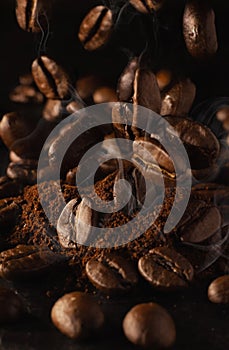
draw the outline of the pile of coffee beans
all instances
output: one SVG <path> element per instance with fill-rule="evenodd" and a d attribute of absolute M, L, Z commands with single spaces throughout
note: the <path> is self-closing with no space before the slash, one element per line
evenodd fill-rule
<path fill-rule="evenodd" d="M 125 311 L 119 320 L 118 327 L 130 342 L 143 348 L 164 349 L 172 347 L 182 336 L 179 326 L 165 299 L 193 291 L 211 302 L 209 308 L 219 304 L 226 309 L 229 298 L 229 99 L 220 84 L 214 81 L 217 69 L 227 70 L 222 43 L 220 27 L 217 20 L 214 1 L 202 0 L 146 0 L 88 1 L 84 4 L 69 2 L 69 8 L 76 23 L 69 23 L 63 39 L 78 47 L 76 67 L 58 41 L 58 54 L 49 54 L 48 44 L 61 26 L 58 15 L 58 0 L 16 0 L 13 16 L 18 29 L 38 43 L 39 48 L 24 73 L 15 78 L 19 82 L 10 90 L 8 100 L 0 119 L 0 139 L 6 160 L 1 163 L 4 174 L 0 179 L 0 324 L 14 323 L 36 313 L 28 302 L 36 289 L 41 290 L 38 301 L 49 298 L 49 316 L 54 326 L 68 338 L 79 340 L 92 338 L 95 343 L 98 336 L 106 333 L 106 324 L 113 316 L 113 312 L 105 307 L 107 301 L 123 303 Z M 111 159 L 99 165 L 94 180 L 94 194 L 86 183 L 84 197 L 78 191 L 76 176 L 80 170 L 80 160 L 89 149 L 101 142 L 106 153 L 111 154 L 120 146 L 118 138 L 132 142 L 131 160 Z M 142 118 L 138 105 L 160 115 L 171 127 L 164 130 L 172 145 L 176 133 L 188 154 L 189 166 L 178 161 L 178 173 L 170 154 L 160 142 L 161 125 L 154 133 L 147 132 L 147 120 L 142 130 L 138 126 Z M 77 115 L 86 107 L 106 103 L 105 111 L 111 115 L 111 122 L 87 130 L 71 142 L 78 122 Z M 181 200 L 185 195 L 185 188 L 176 186 L 180 179 L 190 175 L 192 183 L 190 198 L 182 218 L 168 234 L 164 229 L 176 196 Z M 129 202 L 119 210 L 111 213 L 103 213 L 93 210 L 91 204 L 96 195 L 108 205 L 111 200 L 117 208 L 123 193 L 117 185 L 120 179 L 128 180 L 131 190 Z M 141 213 L 148 190 L 144 176 L 151 181 L 150 200 L 153 210 L 145 216 Z M 122 235 L 129 242 L 121 247 L 116 236 L 111 238 L 112 228 L 123 227 Z M 64 120 L 68 121 L 47 144 L 46 140 L 51 133 Z M 70 144 L 58 169 L 63 144 L 69 141 Z M 138 217 L 131 233 L 125 229 L 125 225 Z M 95 236 L 94 227 L 104 228 L 105 235 Z M 50 219 L 46 217 L 43 207 L 44 201 L 50 209 Z M 108 148 L 106 140 L 117 140 L 115 146 Z M 45 156 L 38 168 L 41 150 Z M 141 236 L 137 235 L 146 224 L 147 229 Z M 208 83 L 209 71 L 214 77 Z M 226 77 L 222 85 L 228 89 Z M 164 190 L 163 204 L 159 205 Z M 112 241 L 112 248 L 106 245 Z M 63 208 L 62 195 L 65 201 Z"/>

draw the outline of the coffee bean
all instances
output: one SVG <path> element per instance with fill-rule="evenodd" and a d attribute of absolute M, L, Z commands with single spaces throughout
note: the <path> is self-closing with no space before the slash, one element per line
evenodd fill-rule
<path fill-rule="evenodd" d="M 79 204 L 78 200 L 76 199 L 72 199 L 64 208 L 57 222 L 57 227 L 58 237 L 61 245 L 66 248 L 71 248 L 76 246 L 76 238 L 74 229 L 74 225 L 75 215 L 76 209 Z"/>
<path fill-rule="evenodd" d="M 67 184 L 75 186 L 76 184 L 76 178 L 77 166 L 76 168 L 70 169 L 66 175 L 66 182 Z"/>
<path fill-rule="evenodd" d="M 41 32 L 40 14 L 42 10 L 42 1 L 38 0 L 17 0 L 16 15 L 19 26 L 24 30 L 30 32 Z"/>
<path fill-rule="evenodd" d="M 60 100 L 56 100 L 48 99 L 44 107 L 42 115 L 44 119 L 50 122 L 60 122 L 63 116 L 64 108 L 61 101 Z"/>
<path fill-rule="evenodd" d="M 125 102 L 129 102 L 131 99 L 133 95 L 134 83 L 135 74 L 137 69 L 139 65 L 139 61 L 138 57 L 133 57 L 129 62 L 127 66 L 122 73 L 120 77 L 118 82 L 117 93 L 119 101 Z"/>
<path fill-rule="evenodd" d="M 186 4 L 184 12 L 183 23 L 183 32 L 186 46 L 190 54 L 194 57 L 198 59 L 205 59 L 214 54 L 215 54 L 218 48 L 217 37 L 215 25 L 215 15 L 213 10 L 207 1 L 189 0 Z"/>
<path fill-rule="evenodd" d="M 130 4 L 134 6 L 139 12 L 146 14 L 148 14 L 154 11 L 157 11 L 162 7 L 164 0 L 130 0 Z"/>
<path fill-rule="evenodd" d="M 117 97 L 116 93 L 114 89 L 108 86 L 103 86 L 99 87 L 94 91 L 93 96 L 94 103 L 98 104 L 99 103 L 117 102 Z"/>
<path fill-rule="evenodd" d="M 136 345 L 140 346 L 144 348 L 157 349 L 166 349 L 172 346 L 176 339 L 176 330 L 175 325 L 173 320 L 169 314 L 164 308 L 157 304 L 152 302 L 150 303 L 138 304 L 131 309 L 126 315 L 123 321 L 123 330 L 125 335 L 129 341 Z"/>
<path fill-rule="evenodd" d="M 93 334 L 98 333 L 101 329 L 104 323 L 104 315 L 102 311 L 100 306 L 94 301 L 92 297 L 86 294 L 78 292 L 71 292 L 73 293 L 66 294 L 58 300 L 54 305 L 51 311 L 51 318 L 53 323 L 58 329 L 62 333 L 68 337 L 74 339 L 83 339 L 90 338 Z"/>
<path fill-rule="evenodd" d="M 66 258 L 58 253 L 55 253 L 46 248 L 39 249 L 34 246 L 18 245 L 16 247 L 0 253 L 0 276 L 5 279 L 15 281 L 20 281 L 29 279 L 45 273 L 50 273 L 53 269 L 58 267 L 65 262 Z"/>
<path fill-rule="evenodd" d="M 27 74 L 20 75 L 19 78 L 19 83 L 22 85 L 29 86 L 33 85 L 34 82 L 33 77 L 31 73 L 25 73 Z"/>
<path fill-rule="evenodd" d="M 99 259 L 92 259 L 87 263 L 86 268 L 86 273 L 90 281 L 100 290 L 109 295 L 113 295 L 121 293 L 126 293 L 137 284 L 138 280 L 138 276 L 137 272 L 132 264 L 124 258 L 120 256 L 113 254 L 105 254 Z"/>
<path fill-rule="evenodd" d="M 223 127 L 226 131 L 229 131 L 229 106 L 226 106 L 221 108 L 217 111 L 216 116 L 216 117 L 221 123 L 222 121 Z"/>
<path fill-rule="evenodd" d="M 167 247 L 161 247 L 150 250 L 148 254 L 139 260 L 138 265 L 139 271 L 146 280 L 155 288 L 162 290 L 175 290 L 181 288 L 188 287 L 189 283 L 192 281 L 194 273 L 193 268 L 189 261 L 181 255 L 172 249 Z"/>
<path fill-rule="evenodd" d="M 13 181 L 6 176 L 2 177 L 0 177 L 0 199 L 4 198 L 15 197 L 21 194 L 22 190 L 24 186 L 18 181 Z"/>
<path fill-rule="evenodd" d="M 221 227 L 222 222 L 222 218 L 219 210 L 217 207 L 208 205 L 205 202 L 196 200 L 191 200 L 185 212 L 177 227 L 178 231 L 178 235 L 180 236 L 181 240 L 185 242 L 198 243 L 203 241 L 209 238 L 217 232 Z"/>
<path fill-rule="evenodd" d="M 191 194 L 193 199 L 201 200 L 205 201 L 205 202 L 214 204 L 218 206 L 221 206 L 229 204 L 229 187 L 225 186 L 215 183 L 201 183 L 194 185 L 192 188 L 192 192 Z"/>
<path fill-rule="evenodd" d="M 0 226 L 2 229 L 7 231 L 13 227 L 19 219 L 19 217 L 21 213 L 21 209 L 19 205 L 13 200 L 9 198 L 10 199 L 1 199 L 0 202 Z"/>
<path fill-rule="evenodd" d="M 9 289 L 4 287 L 0 286 L 0 323 L 12 323 L 18 321 L 24 313 L 25 309 L 22 299 L 15 293 Z"/>
<path fill-rule="evenodd" d="M 11 92 L 9 96 L 11 101 L 14 102 L 18 103 L 22 103 L 26 104 L 27 103 L 36 103 L 40 104 L 42 103 L 44 99 L 43 95 L 32 86 L 19 85 L 12 91 Z"/>
<path fill-rule="evenodd" d="M 34 61 L 32 65 L 32 72 L 35 82 L 39 89 L 47 98 L 52 99 L 68 99 L 70 95 L 69 85 L 70 81 L 67 75 L 63 69 L 53 60 L 46 56 L 41 56 Z"/>
<path fill-rule="evenodd" d="M 96 75 L 86 75 L 88 76 L 84 76 L 78 79 L 76 83 L 76 90 L 79 95 L 82 99 L 86 101 L 91 98 L 95 90 L 99 87 L 103 85 L 103 81 L 102 81 L 101 77 L 100 77 Z"/>
<path fill-rule="evenodd" d="M 133 121 L 133 113 L 129 105 L 121 103 L 117 103 L 113 106 L 112 113 L 112 121 L 116 137 L 119 138 L 123 138 L 130 139 L 132 133 L 131 128 L 131 124 Z"/>
<path fill-rule="evenodd" d="M 160 113 L 163 116 L 167 115 L 178 116 L 187 116 L 190 110 L 196 95 L 196 86 L 188 79 L 184 79 L 186 80 L 181 80 L 176 83 L 167 91 L 162 95 L 162 103 Z"/>
<path fill-rule="evenodd" d="M 31 185 L 36 183 L 37 181 L 37 162 L 32 160 L 23 160 L 23 161 L 15 163 L 10 163 L 6 171 L 9 178 L 20 181 L 25 184 Z"/>
<path fill-rule="evenodd" d="M 96 6 L 89 12 L 83 20 L 80 26 L 78 36 L 85 49 L 91 51 L 95 50 L 106 44 L 109 39 L 112 32 L 113 22 L 112 14 L 111 10 L 104 6 Z"/>
<path fill-rule="evenodd" d="M 228 304 L 229 302 L 229 275 L 226 275 L 219 277 L 213 281 L 210 285 L 208 289 L 208 297 L 211 302 L 216 303 L 221 303 Z"/>
<path fill-rule="evenodd" d="M 172 80 L 172 72 L 170 70 L 166 69 L 161 69 L 156 73 L 156 77 L 157 81 L 160 91 L 162 91 L 169 86 Z"/>
<path fill-rule="evenodd" d="M 67 103 L 66 110 L 68 114 L 72 114 L 76 112 L 82 108 L 84 107 L 84 106 L 81 101 L 74 101 L 70 102 L 68 105 Z"/>

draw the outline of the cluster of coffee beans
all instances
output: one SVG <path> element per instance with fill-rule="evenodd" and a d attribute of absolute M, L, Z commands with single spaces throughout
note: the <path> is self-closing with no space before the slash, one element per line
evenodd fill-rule
<path fill-rule="evenodd" d="M 128 61 L 116 81 L 108 82 L 101 76 L 89 73 L 80 77 L 75 81 L 69 72 L 69 67 L 63 67 L 53 58 L 43 52 L 33 60 L 29 73 L 19 77 L 19 85 L 11 91 L 9 98 L 17 106 L 17 110 L 5 114 L 0 121 L 0 138 L 8 149 L 9 159 L 5 176 L 0 178 L 0 225 L 3 235 L 0 257 L 0 278 L 13 283 L 23 282 L 67 268 L 75 257 L 80 257 L 80 267 L 88 282 L 98 291 L 112 297 L 126 295 L 145 283 L 156 291 L 169 293 L 187 288 L 198 281 L 198 274 L 216 265 L 206 296 L 212 303 L 229 304 L 228 246 L 229 236 L 229 122 L 229 97 L 218 97 L 197 103 L 199 86 L 192 81 L 187 69 L 175 71 L 165 64 L 166 59 L 160 60 L 169 45 L 169 36 L 163 39 L 164 21 L 169 24 L 169 0 L 118 0 L 116 6 L 111 0 L 109 5 L 102 3 L 92 7 L 82 19 L 78 31 L 78 37 L 83 49 L 89 52 L 92 64 L 97 52 L 116 42 L 123 31 L 131 32 L 127 26 L 132 23 L 143 31 L 143 41 L 131 51 L 127 42 Z M 32 223 L 27 231 L 32 235 L 41 228 L 42 234 L 47 235 L 52 231 L 52 242 L 58 245 L 58 250 L 23 240 L 16 244 L 6 237 L 20 236 L 22 227 L 26 229 L 24 214 L 28 199 L 25 194 L 26 186 L 36 185 L 38 175 L 40 181 L 47 182 L 61 179 L 62 183 L 75 187 L 75 178 L 81 158 L 93 145 L 114 138 L 120 138 L 133 142 L 132 157 L 134 165 L 127 161 L 110 160 L 100 165 L 96 176 L 98 195 L 105 200 L 113 200 L 118 207 L 120 191 L 116 185 L 119 179 L 127 179 L 131 186 L 132 192 L 130 203 L 117 213 L 103 215 L 92 209 L 90 192 L 84 197 L 69 196 L 67 205 L 57 214 L 55 235 L 51 224 L 44 223 L 44 214 L 38 204 L 31 205 L 31 213 L 27 215 Z M 177 181 L 191 173 L 192 184 L 191 199 L 182 218 L 170 235 L 164 235 L 163 227 L 171 209 L 170 201 L 173 196 L 166 196 L 158 227 L 154 227 L 155 212 L 142 220 L 148 220 L 149 231 L 140 242 L 136 240 L 127 245 L 125 255 L 121 249 L 99 251 L 93 256 L 81 257 L 79 244 L 87 246 L 93 241 L 93 227 L 110 228 L 120 226 L 134 218 L 138 210 L 142 208 L 146 195 L 145 181 L 140 170 L 142 166 L 154 185 L 150 189 L 150 194 L 155 210 L 165 184 L 166 191 L 175 192 Z M 180 28 L 174 35 L 176 40 L 184 44 L 184 53 L 192 63 L 200 67 L 217 56 L 218 43 L 214 12 L 208 0 L 186 0 L 181 5 L 182 21 L 174 24 Z M 77 290 L 64 295 L 56 301 L 51 310 L 52 322 L 60 332 L 72 339 L 84 339 L 102 331 L 106 317 L 101 306 L 92 296 Z M 147 348 L 165 349 L 172 346 L 176 339 L 176 328 L 173 319 L 163 307 L 153 302 L 141 304 L 137 304 L 123 318 L 123 331 L 128 340 L 134 344 Z M 159 131 L 149 134 L 146 128 L 138 128 L 142 117 L 137 109 L 139 105 L 159 114 L 171 126 L 183 144 L 189 158 L 190 168 L 184 167 L 181 161 L 177 174 L 173 160 L 158 138 Z M 16 19 L 21 29 L 35 35 L 48 33 L 56 1 L 32 0 L 16 0 Z M 72 133 L 77 123 L 77 112 L 88 105 L 106 103 L 112 117 L 110 124 L 88 130 L 71 143 L 62 161 L 60 176 L 57 172 L 63 144 L 72 138 Z M 15 322 L 27 312 L 21 297 L 9 288 L 0 287 L 0 322 Z M 73 113 L 73 117 L 46 146 L 45 141 L 53 129 Z M 45 143 L 45 158 L 38 173 L 38 161 Z M 174 139 L 173 133 L 169 127 L 165 132 L 169 141 Z M 140 218 L 134 230 L 138 231 L 143 223 Z M 39 224 L 34 223 L 37 214 Z"/>

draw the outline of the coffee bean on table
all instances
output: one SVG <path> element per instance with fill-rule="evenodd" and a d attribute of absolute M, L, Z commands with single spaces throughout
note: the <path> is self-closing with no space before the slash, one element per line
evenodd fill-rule
<path fill-rule="evenodd" d="M 9 323 L 18 321 L 19 318 L 24 314 L 25 310 L 25 308 L 22 299 L 15 293 L 9 289 L 4 287 L 0 286 L 0 324 L 5 323 Z"/>
<path fill-rule="evenodd" d="M 179 254 L 174 250 L 170 248 L 166 247 L 161 247 L 150 250 L 148 254 L 139 259 L 138 265 L 139 271 L 144 278 L 155 288 L 162 290 L 174 290 L 185 287 L 188 287 L 193 278 L 194 272 L 192 266 L 186 258 Z"/>
<path fill-rule="evenodd" d="M 51 318 L 53 323 L 58 329 L 61 332 L 68 337 L 74 339 L 84 339 L 89 338 L 100 331 L 104 323 L 104 315 L 100 307 L 92 297 L 86 294 L 79 292 L 71 292 L 73 293 L 66 294 L 57 301 L 54 305 L 51 311 Z"/>
<path fill-rule="evenodd" d="M 80 26 L 78 36 L 85 49 L 91 51 L 95 50 L 106 44 L 109 39 L 112 32 L 113 22 L 112 14 L 111 10 L 104 6 L 96 6 L 89 12 L 83 20 Z"/>
<path fill-rule="evenodd" d="M 217 37 L 215 23 L 215 15 L 213 10 L 210 5 L 208 1 L 189 0 L 186 4 L 184 12 L 183 21 L 183 32 L 186 45 L 189 52 L 194 58 L 201 59 L 205 59 L 215 54 L 218 48 Z"/>
<path fill-rule="evenodd" d="M 219 277 L 213 281 L 210 285 L 208 289 L 208 297 L 211 302 L 216 303 L 228 304 L 229 302 L 229 275 L 225 275 L 220 277 Z"/>
<path fill-rule="evenodd" d="M 106 254 L 97 259 L 92 259 L 86 263 L 86 273 L 90 281 L 100 290 L 109 295 L 115 295 L 121 293 L 126 293 L 137 284 L 138 280 L 138 274 L 131 262 L 130 262 L 123 257 L 118 255 L 112 254 Z"/>
<path fill-rule="evenodd" d="M 130 0 L 131 5 L 132 5 L 140 12 L 146 14 L 148 14 L 154 11 L 156 11 L 160 9 L 162 7 L 164 0 Z"/>
<path fill-rule="evenodd" d="M 164 308 L 157 304 L 152 302 L 150 303 L 139 304 L 135 306 L 128 312 L 123 321 L 123 330 L 125 335 L 129 341 L 136 345 L 140 346 L 144 348 L 155 349 L 166 349 L 172 346 L 176 339 L 176 330 L 174 322 L 172 318 L 169 314 Z"/>

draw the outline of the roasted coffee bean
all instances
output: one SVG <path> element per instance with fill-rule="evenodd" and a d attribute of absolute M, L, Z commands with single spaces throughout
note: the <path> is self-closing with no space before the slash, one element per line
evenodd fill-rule
<path fill-rule="evenodd" d="M 71 248 L 76 246 L 76 238 L 74 229 L 74 225 L 75 215 L 76 209 L 79 203 L 77 199 L 72 199 L 64 208 L 57 222 L 57 227 L 58 237 L 61 245 L 66 248 Z"/>
<path fill-rule="evenodd" d="M 117 103 L 113 106 L 112 113 L 112 121 L 116 136 L 122 138 L 130 139 L 131 135 L 131 124 L 133 121 L 133 113 L 131 109 L 130 111 L 129 105 L 121 103 Z"/>
<path fill-rule="evenodd" d="M 31 185 L 36 183 L 37 181 L 37 162 L 32 160 L 23 160 L 23 161 L 15 163 L 10 163 L 6 171 L 9 178 L 20 181 L 25 184 Z"/>
<path fill-rule="evenodd" d="M 22 299 L 15 293 L 9 289 L 4 287 L 0 286 L 0 323 L 12 323 L 18 321 L 19 318 L 24 315 L 25 309 Z"/>
<path fill-rule="evenodd" d="M 66 294 L 58 300 L 54 305 L 51 311 L 51 318 L 53 323 L 58 329 L 62 333 L 68 337 L 74 339 L 84 339 L 89 338 L 96 333 L 100 331 L 104 323 L 104 315 L 102 311 L 100 306 L 94 301 L 92 297 L 86 294 L 79 292 L 71 292 L 73 293 Z"/>
<path fill-rule="evenodd" d="M 222 218 L 220 212 L 218 208 L 212 205 L 211 206 L 202 201 L 196 200 L 191 200 L 184 214 L 177 227 L 178 231 L 178 235 L 180 236 L 181 240 L 185 242 L 198 243 L 203 241 L 209 238 L 215 234 L 221 228 L 222 222 Z"/>
<path fill-rule="evenodd" d="M 31 73 L 28 73 L 24 74 L 20 76 L 19 77 L 19 82 L 21 85 L 30 86 L 34 83 L 33 77 Z"/>
<path fill-rule="evenodd" d="M 19 205 L 16 202 L 9 198 L 10 199 L 1 199 L 0 202 L 0 226 L 3 230 L 7 231 L 13 227 L 19 219 L 19 217 L 21 213 L 21 209 Z"/>
<path fill-rule="evenodd" d="M 81 101 L 74 101 L 70 102 L 68 105 L 67 103 L 66 110 L 68 114 L 72 114 L 76 112 L 85 106 L 83 104 Z"/>
<path fill-rule="evenodd" d="M 101 77 L 94 75 L 86 75 L 88 76 L 84 76 L 78 79 L 76 83 L 76 90 L 79 95 L 82 99 L 86 101 L 91 98 L 93 94 L 96 89 L 104 84 L 101 78 Z"/>
<path fill-rule="evenodd" d="M 164 0 L 130 0 L 131 5 L 132 5 L 140 12 L 146 14 L 148 14 L 154 11 L 157 11 L 162 7 Z"/>
<path fill-rule="evenodd" d="M 229 131 L 229 106 L 225 106 L 225 107 L 220 108 L 216 114 L 216 117 L 221 123 L 222 121 L 223 127 L 226 131 Z"/>
<path fill-rule="evenodd" d="M 114 89 L 108 86 L 101 86 L 94 91 L 93 96 L 94 103 L 98 104 L 100 103 L 117 102 L 118 99 L 116 93 Z"/>
<path fill-rule="evenodd" d="M 23 104 L 30 103 L 36 103 L 40 104 L 42 103 L 44 99 L 43 95 L 32 86 L 20 85 L 19 85 L 12 91 L 11 92 L 9 96 L 11 101 L 13 102 L 20 103 L 25 103 Z"/>
<path fill-rule="evenodd" d="M 95 50 L 106 44 L 109 39 L 112 32 L 113 23 L 112 14 L 111 10 L 104 6 L 96 6 L 89 12 L 83 20 L 80 26 L 78 36 L 85 49 L 91 51 Z"/>
<path fill-rule="evenodd" d="M 7 250 L 0 253 L 0 276 L 5 279 L 15 281 L 20 280 L 24 280 L 32 278 L 45 273 L 50 273 L 53 269 L 58 267 L 65 262 L 66 258 L 58 253 L 51 252 L 48 248 L 37 248 L 34 246 L 19 245 L 12 249 Z"/>
<path fill-rule="evenodd" d="M 210 5 L 207 1 L 189 0 L 186 4 L 184 12 L 183 23 L 183 32 L 186 45 L 189 52 L 192 56 L 198 59 L 205 59 L 214 54 L 215 54 L 218 48 L 217 37 L 215 25 L 215 15 L 213 10 Z"/>
<path fill-rule="evenodd" d="M 133 95 L 134 85 L 134 80 L 136 71 L 139 65 L 139 61 L 138 57 L 133 57 L 129 62 L 127 66 L 122 73 L 120 77 L 118 82 L 117 93 L 119 101 L 125 102 L 129 102 L 131 99 Z"/>
<path fill-rule="evenodd" d="M 169 86 L 172 80 L 172 72 L 170 70 L 166 69 L 161 69 L 156 73 L 156 77 L 157 81 L 160 91 L 162 91 Z"/>
<path fill-rule="evenodd" d="M 74 169 L 70 169 L 66 175 L 66 182 L 67 184 L 75 186 L 76 184 L 76 176 L 77 168 L 72 168 Z"/>
<path fill-rule="evenodd" d="M 188 287 L 189 283 L 192 281 L 194 273 L 193 268 L 189 261 L 181 255 L 172 249 L 167 247 L 161 247 L 150 250 L 146 256 L 144 256 L 139 260 L 138 265 L 139 271 L 144 278 L 155 288 L 162 290 L 174 290 L 185 287 Z"/>
<path fill-rule="evenodd" d="M 176 83 L 167 91 L 162 95 L 162 103 L 160 113 L 163 116 L 167 115 L 176 116 L 187 116 L 190 110 L 196 95 L 196 86 L 188 79 L 184 79 L 186 80 L 181 80 Z"/>
<path fill-rule="evenodd" d="M 2 140 L 7 147 L 10 148 L 13 143 L 17 140 L 26 136 L 32 132 L 36 125 L 36 120 L 30 117 L 22 115 L 16 112 L 11 112 L 13 113 L 8 113 L 4 115 L 0 123 L 0 135 Z"/>
<path fill-rule="evenodd" d="M 24 186 L 18 181 L 14 181 L 10 179 L 6 176 L 2 177 L 0 177 L 0 199 L 12 197 L 15 197 L 21 194 L 22 190 Z"/>
<path fill-rule="evenodd" d="M 106 254 L 99 259 L 92 259 L 87 263 L 86 268 L 86 273 L 90 281 L 100 290 L 109 295 L 114 295 L 118 293 L 126 293 L 137 284 L 138 280 L 138 276 L 137 272 L 132 264 L 124 258 L 120 256 L 113 254 Z"/>
<path fill-rule="evenodd" d="M 211 302 L 216 303 L 221 303 L 228 304 L 229 302 L 229 275 L 224 275 L 214 280 L 210 285 L 208 289 L 208 297 Z"/>
<path fill-rule="evenodd" d="M 123 330 L 125 335 L 129 341 L 136 345 L 140 346 L 144 348 L 157 349 L 166 349 L 172 346 L 176 339 L 176 330 L 175 325 L 173 320 L 169 314 L 164 308 L 157 304 L 150 302 L 152 303 L 139 304 L 133 307 L 126 315 L 123 321 Z"/>
<path fill-rule="evenodd" d="M 67 75 L 63 69 L 53 60 L 46 56 L 41 56 L 34 61 L 32 65 L 32 72 L 35 82 L 39 89 L 47 98 L 52 99 L 68 99 L 70 95 L 70 91 L 69 87 L 70 81 Z"/>
<path fill-rule="evenodd" d="M 194 185 L 192 188 L 192 193 L 191 191 L 192 198 L 205 201 L 205 202 L 214 204 L 218 206 L 228 205 L 229 203 L 229 187 L 215 183 L 201 183 Z"/>
<path fill-rule="evenodd" d="M 16 15 L 19 26 L 24 30 L 30 32 L 38 32 L 42 31 L 41 20 L 41 13 L 43 9 L 43 1 L 39 0 L 17 0 Z"/>
<path fill-rule="evenodd" d="M 56 121 L 57 122 L 62 120 L 64 108 L 61 101 L 60 100 L 56 100 L 48 99 L 44 107 L 42 115 L 44 119 L 50 122 Z"/>

